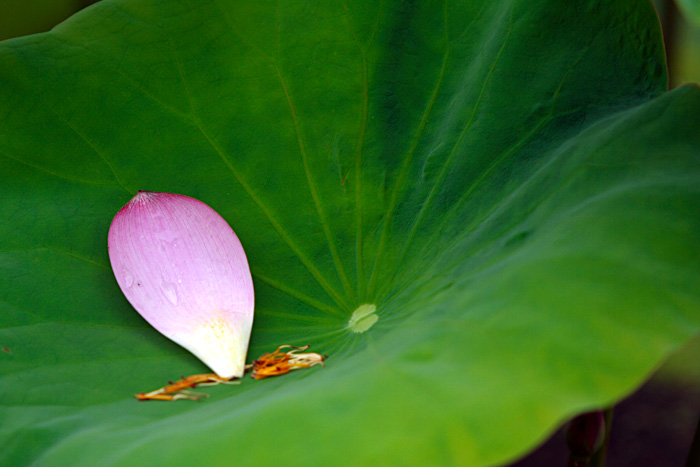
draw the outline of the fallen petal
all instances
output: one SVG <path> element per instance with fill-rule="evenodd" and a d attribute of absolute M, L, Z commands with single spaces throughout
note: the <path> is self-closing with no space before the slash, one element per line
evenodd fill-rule
<path fill-rule="evenodd" d="M 254 299 L 253 284 L 246 257 L 240 242 L 227 222 L 207 205 L 190 197 L 176 194 L 141 191 L 116 214 L 109 231 L 108 242 L 110 260 L 117 282 L 130 303 L 154 328 L 198 357 L 222 378 L 243 377 L 246 355 L 253 321 Z"/>

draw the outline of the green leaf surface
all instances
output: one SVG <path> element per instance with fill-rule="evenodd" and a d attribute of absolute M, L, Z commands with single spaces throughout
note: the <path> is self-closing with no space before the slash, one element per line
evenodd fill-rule
<path fill-rule="evenodd" d="M 277 2 L 158 0 L 103 0 L 47 33 L 0 43 L 0 386 L 0 464 L 7 465 L 206 465 L 494 465 L 522 455 L 575 412 L 615 402 L 639 386 L 664 359 L 700 330 L 700 89 L 690 85 L 668 93 L 660 28 L 651 4 L 642 0 L 556 2 L 552 0 Z M 139 403 L 131 395 L 207 369 L 193 356 L 149 327 L 121 295 L 107 259 L 106 236 L 112 217 L 139 189 L 183 193 L 208 203 L 230 223 L 246 249 L 256 288 L 256 314 L 249 359 L 283 344 L 307 344 L 330 357 L 326 366 L 233 387 L 209 387 L 211 398 L 201 402 Z"/>

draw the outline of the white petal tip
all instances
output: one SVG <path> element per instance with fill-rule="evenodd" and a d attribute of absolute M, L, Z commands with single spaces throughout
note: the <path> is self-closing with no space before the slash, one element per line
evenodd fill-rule
<path fill-rule="evenodd" d="M 214 373 L 223 378 L 242 377 L 244 373 L 245 362 L 252 323 L 243 319 L 239 320 L 218 315 L 209 320 L 201 322 L 199 325 L 195 325 L 191 332 L 173 339 L 191 352 L 206 364 Z"/>

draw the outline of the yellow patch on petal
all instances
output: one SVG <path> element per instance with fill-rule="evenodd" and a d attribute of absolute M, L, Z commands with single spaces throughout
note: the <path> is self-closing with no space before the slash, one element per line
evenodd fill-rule
<path fill-rule="evenodd" d="M 219 313 L 213 313 L 210 319 L 199 322 L 188 334 L 186 342 L 179 342 L 211 368 L 215 373 L 224 378 L 239 377 L 243 376 L 250 329 L 233 328 L 230 322 Z"/>

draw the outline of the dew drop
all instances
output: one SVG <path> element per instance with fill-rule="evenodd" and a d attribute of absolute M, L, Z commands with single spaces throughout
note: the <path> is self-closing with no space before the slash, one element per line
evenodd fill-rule
<path fill-rule="evenodd" d="M 163 282 L 161 286 L 164 295 L 167 300 L 174 305 L 177 306 L 178 299 L 177 292 L 177 288 L 175 284 L 167 282 Z"/>
<path fill-rule="evenodd" d="M 133 284 L 134 279 L 130 272 L 126 270 L 123 271 L 123 272 L 125 284 L 127 288 L 130 288 Z"/>

